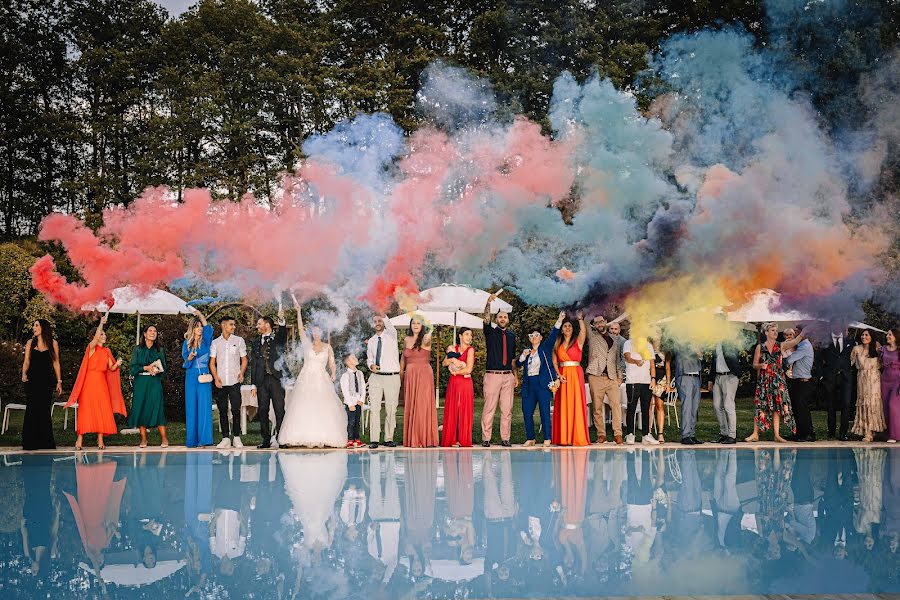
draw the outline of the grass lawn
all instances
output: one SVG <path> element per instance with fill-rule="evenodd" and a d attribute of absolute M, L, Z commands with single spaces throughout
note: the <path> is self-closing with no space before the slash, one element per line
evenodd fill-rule
<path fill-rule="evenodd" d="M 696 437 L 706 441 L 714 439 L 718 436 L 719 430 L 710 398 L 706 394 L 702 399 Z M 739 398 L 737 402 L 737 439 L 741 440 L 752 432 L 753 420 L 753 398 Z M 53 415 L 56 444 L 61 448 L 74 446 L 75 437 L 71 411 L 68 430 L 63 430 L 63 411 L 57 408 Z M 10 426 L 6 433 L 0 436 L 0 447 L 20 447 L 23 411 L 12 411 L 10 419 Z M 513 412 L 512 433 L 512 442 L 519 445 L 526 440 L 520 400 L 518 396 Z M 180 422 L 170 422 L 167 429 L 171 446 L 184 446 L 185 426 Z M 137 446 L 139 441 L 139 435 L 120 434 L 106 437 L 106 446 Z M 813 411 L 813 422 L 817 437 L 823 439 L 827 429 L 825 411 Z M 260 443 L 259 426 L 254 422 L 248 425 L 248 434 L 242 437 L 243 444 L 255 446 Z M 476 398 L 474 436 L 474 444 L 481 443 L 480 418 L 483 402 L 482 398 Z M 680 434 L 676 427 L 673 412 L 671 422 L 667 423 L 664 431 L 666 440 L 671 442 L 680 440 Z M 399 445 L 402 441 L 402 406 L 398 412 L 398 424 L 394 439 Z M 493 441 L 499 444 L 499 410 L 495 417 Z M 216 444 L 221 439 L 218 430 L 218 415 L 214 413 L 214 440 Z M 151 445 L 159 445 L 159 435 L 152 429 L 148 436 Z M 87 435 L 85 441 L 85 448 L 95 447 L 95 436 Z M 771 439 L 771 432 L 764 435 L 762 439 Z M 607 435 L 611 441 L 613 435 L 610 428 Z M 595 440 L 595 433 L 591 430 L 591 438 Z M 536 427 L 539 419 L 536 411 Z M 538 433 L 538 442 L 543 437 Z M 439 410 L 439 423 L 442 414 Z M 364 442 L 369 439 L 364 435 Z"/>

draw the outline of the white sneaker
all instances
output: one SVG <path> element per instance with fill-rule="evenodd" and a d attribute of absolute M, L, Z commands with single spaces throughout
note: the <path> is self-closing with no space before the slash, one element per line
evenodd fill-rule
<path fill-rule="evenodd" d="M 635 443 L 635 435 L 633 434 L 629 434 L 625 436 L 625 441 L 627 445 L 634 445 Z"/>
<path fill-rule="evenodd" d="M 645 445 L 659 445 L 659 443 L 654 437 L 652 434 L 647 434 L 642 437 L 642 444 Z"/>
<path fill-rule="evenodd" d="M 277 449 L 279 448 L 279 444 L 276 436 L 272 435 L 270 444 L 272 449 Z"/>
<path fill-rule="evenodd" d="M 888 438 L 887 443 L 897 443 L 897 440 L 893 439 L 889 439 Z"/>
<path fill-rule="evenodd" d="M 238 449 L 243 448 L 243 444 L 239 436 L 235 436 L 233 440 L 233 447 Z"/>
<path fill-rule="evenodd" d="M 231 440 L 227 437 L 222 439 L 220 443 L 217 446 L 218 449 L 226 449 L 231 448 Z"/>

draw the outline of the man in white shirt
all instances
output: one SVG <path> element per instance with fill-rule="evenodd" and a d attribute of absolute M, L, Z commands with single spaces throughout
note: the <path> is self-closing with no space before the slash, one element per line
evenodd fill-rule
<path fill-rule="evenodd" d="M 634 428 L 636 409 L 639 402 L 641 414 L 642 443 L 646 445 L 655 445 L 659 443 L 650 433 L 649 426 L 651 390 L 656 378 L 654 359 L 655 353 L 652 345 L 647 338 L 640 338 L 626 340 L 622 346 L 625 363 L 627 403 L 625 431 L 626 435 L 626 444 L 633 445 L 635 441 Z"/>
<path fill-rule="evenodd" d="M 392 447 L 396 446 L 393 440 L 400 390 L 400 366 L 397 331 L 386 315 L 374 316 L 375 334 L 367 342 L 367 363 L 370 370 L 369 387 L 371 417 L 370 434 L 370 448 L 377 448 L 381 440 L 381 413 L 382 403 L 385 403 L 386 412 L 384 424 L 384 434 L 385 446 Z"/>
<path fill-rule="evenodd" d="M 374 453 L 370 455 L 368 484 L 369 494 L 368 515 L 370 520 L 367 536 L 367 548 L 370 555 L 385 566 L 381 583 L 384 587 L 390 580 L 398 564 L 401 523 L 401 509 L 394 452 L 388 453 Z M 382 459 L 386 463 L 382 469 Z"/>
<path fill-rule="evenodd" d="M 357 448 L 363 446 L 360 440 L 360 419 L 363 405 L 365 401 L 366 391 L 364 376 L 357 368 L 358 360 L 354 354 L 348 354 L 344 359 L 344 363 L 347 369 L 340 378 L 340 385 L 348 419 L 348 439 L 347 448 Z"/>
<path fill-rule="evenodd" d="M 228 448 L 232 446 L 231 436 L 234 436 L 233 444 L 235 448 L 243 448 L 238 429 L 240 421 L 241 395 L 240 390 L 248 364 L 247 351 L 245 340 L 239 336 L 234 335 L 235 327 L 234 319 L 226 316 L 219 319 L 221 335 L 211 342 L 209 368 L 213 376 L 220 421 L 220 426 L 223 438 L 217 448 Z M 232 423 L 229 428 L 228 408 L 230 404 Z"/>

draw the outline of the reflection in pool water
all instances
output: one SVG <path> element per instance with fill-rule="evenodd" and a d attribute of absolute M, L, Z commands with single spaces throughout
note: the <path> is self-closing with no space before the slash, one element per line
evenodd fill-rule
<path fill-rule="evenodd" d="M 601 595 L 900 593 L 900 449 L 614 450 L 556 449 L 548 451 L 490 450 L 238 453 L 199 452 L 7 455 L 0 469 L 0 594 L 3 598 L 130 597 L 374 598 L 593 597 Z"/>

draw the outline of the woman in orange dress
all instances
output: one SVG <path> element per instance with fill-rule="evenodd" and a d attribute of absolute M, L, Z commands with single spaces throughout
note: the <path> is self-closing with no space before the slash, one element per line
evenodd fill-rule
<path fill-rule="evenodd" d="M 108 317 L 103 316 L 87 349 L 66 407 L 78 404 L 76 430 L 77 434 L 76 449 L 82 449 L 83 435 L 87 433 L 97 433 L 97 443 L 100 450 L 105 448 L 104 435 L 114 434 L 118 432 L 113 412 L 126 416 L 126 411 L 121 390 L 119 370 L 122 360 L 115 360 L 111 352 L 105 345 L 107 337 L 103 329 Z"/>
<path fill-rule="evenodd" d="M 404 388 L 404 425 L 403 446 L 408 447 L 435 447 L 439 445 L 437 414 L 434 387 L 434 372 L 430 364 L 431 350 L 431 330 L 425 328 L 419 317 L 414 317 L 410 324 L 411 335 L 405 338 L 405 349 L 401 358 L 400 375 Z"/>
<path fill-rule="evenodd" d="M 552 421 L 552 441 L 553 445 L 578 446 L 589 446 L 588 426 L 585 393 L 584 374 L 580 364 L 587 331 L 581 310 L 575 314 L 579 324 L 579 333 L 575 336 L 573 322 L 567 319 L 563 323 L 553 353 L 553 361 L 559 376 L 560 386 L 555 395 L 554 402 L 554 413 Z"/>

